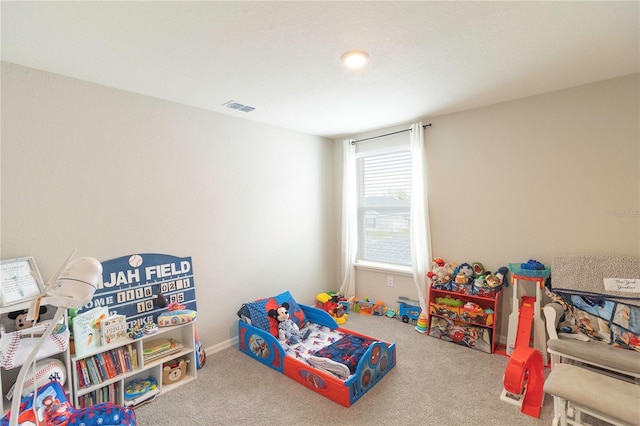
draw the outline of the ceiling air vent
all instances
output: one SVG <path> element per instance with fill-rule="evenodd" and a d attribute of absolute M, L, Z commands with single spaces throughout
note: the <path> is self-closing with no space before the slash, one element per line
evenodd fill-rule
<path fill-rule="evenodd" d="M 228 108 L 241 111 L 244 112 L 250 112 L 256 109 L 255 108 L 250 106 L 248 106 L 231 100 L 223 104 L 223 106 L 225 106 Z"/>

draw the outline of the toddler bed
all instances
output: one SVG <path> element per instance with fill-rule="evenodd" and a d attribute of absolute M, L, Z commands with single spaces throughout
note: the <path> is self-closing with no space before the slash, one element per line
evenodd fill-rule
<path fill-rule="evenodd" d="M 288 291 L 276 296 L 244 304 L 238 312 L 239 319 L 239 350 L 254 359 L 284 374 L 314 391 L 346 407 L 351 406 L 389 372 L 395 365 L 395 343 L 390 344 L 368 336 L 339 327 L 333 318 L 325 311 L 309 306 L 297 304 Z M 307 338 L 293 345 L 278 339 L 278 322 L 266 314 L 271 309 L 276 309 L 286 301 L 289 305 L 289 312 L 292 320 L 301 328 L 308 328 L 310 332 Z"/>

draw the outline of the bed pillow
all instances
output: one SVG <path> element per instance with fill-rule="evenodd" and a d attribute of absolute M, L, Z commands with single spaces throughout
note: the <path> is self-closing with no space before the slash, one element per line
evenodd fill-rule
<path fill-rule="evenodd" d="M 278 321 L 269 317 L 268 313 L 270 309 L 276 309 L 285 302 L 289 303 L 289 311 L 290 317 L 296 324 L 299 328 L 303 327 L 306 321 L 306 316 L 300 307 L 288 291 L 286 291 L 276 296 L 259 300 L 245 304 L 250 316 L 252 325 L 270 333 L 275 337 L 278 337 Z"/>

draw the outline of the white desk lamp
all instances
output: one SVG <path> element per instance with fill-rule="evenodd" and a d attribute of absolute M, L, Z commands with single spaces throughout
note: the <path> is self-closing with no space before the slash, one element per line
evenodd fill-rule
<path fill-rule="evenodd" d="M 40 338 L 25 361 L 16 380 L 11 407 L 10 426 L 16 426 L 18 421 L 22 392 L 26 375 L 37 354 L 41 347 L 51 334 L 68 308 L 78 308 L 87 304 L 92 298 L 98 284 L 102 277 L 102 265 L 98 260 L 88 257 L 83 257 L 70 261 L 74 254 L 75 249 L 48 283 L 46 287 L 46 295 L 40 303 L 56 306 L 56 311 L 50 325 Z"/>

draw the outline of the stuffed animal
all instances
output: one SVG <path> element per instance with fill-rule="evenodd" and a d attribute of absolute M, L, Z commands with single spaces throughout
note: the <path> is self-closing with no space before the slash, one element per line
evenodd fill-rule
<path fill-rule="evenodd" d="M 487 273 L 486 278 L 486 285 L 490 288 L 497 288 L 501 286 L 504 282 L 504 278 L 508 272 L 508 268 L 504 267 L 500 267 L 495 274 Z"/>
<path fill-rule="evenodd" d="M 435 257 L 432 262 L 432 270 L 427 273 L 427 277 L 433 281 L 433 283 L 442 284 L 447 283 L 453 279 L 455 265 L 451 263 L 445 263 L 443 259 L 439 257 Z"/>
<path fill-rule="evenodd" d="M 484 266 L 479 262 L 473 262 L 472 264 L 473 274 L 474 272 L 474 277 L 477 277 L 484 276 L 486 271 L 485 270 Z"/>
<path fill-rule="evenodd" d="M 290 319 L 290 316 L 288 311 L 290 306 L 286 301 L 281 306 L 276 309 L 269 309 L 268 316 L 275 319 L 278 323 L 279 340 L 288 340 L 290 344 L 296 344 L 308 337 L 311 331 L 310 329 L 306 329 L 303 333 L 299 328 L 294 321 Z"/>
<path fill-rule="evenodd" d="M 459 284 L 467 284 L 471 282 L 474 273 L 471 265 L 467 263 L 463 263 L 459 266 L 457 274 L 455 278 L 455 282 Z"/>
<path fill-rule="evenodd" d="M 7 315 L 9 319 L 15 320 L 15 329 L 20 330 L 32 327 L 34 325 L 34 321 L 28 321 L 26 320 L 28 312 L 27 310 L 22 310 L 18 311 L 11 312 Z M 47 308 L 44 306 L 39 307 L 39 312 L 38 316 L 43 314 L 47 312 Z"/>
<path fill-rule="evenodd" d="M 472 267 L 474 276 L 473 277 L 473 283 L 475 287 L 481 288 L 486 287 L 486 275 L 488 272 L 480 262 L 473 262 Z"/>

